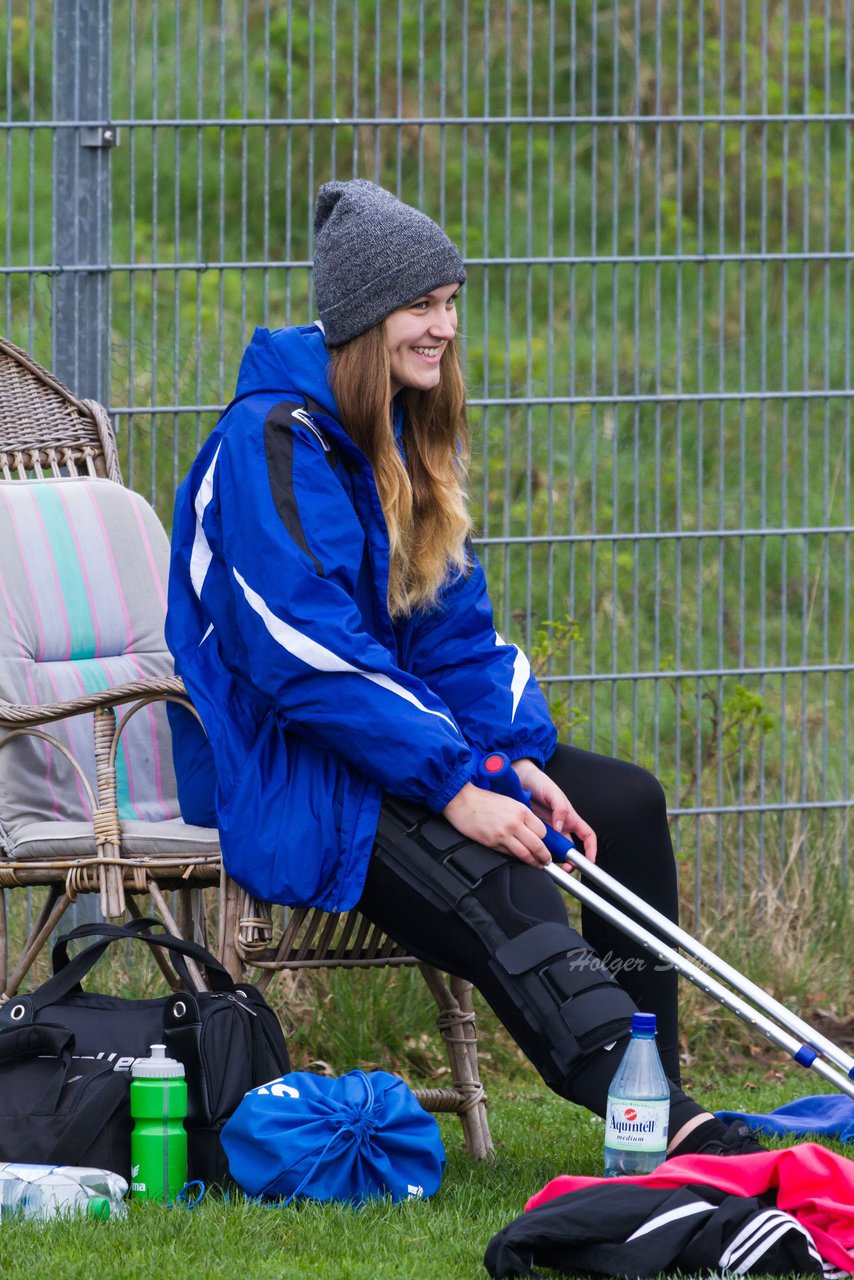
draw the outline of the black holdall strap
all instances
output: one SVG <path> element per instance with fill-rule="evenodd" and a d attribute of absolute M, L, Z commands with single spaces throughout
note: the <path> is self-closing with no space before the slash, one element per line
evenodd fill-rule
<path fill-rule="evenodd" d="M 172 937 L 166 933 L 151 936 L 138 926 L 150 927 L 153 921 L 147 919 L 132 921 L 127 927 L 131 934 L 123 933 L 123 927 L 105 923 L 82 925 L 59 938 L 53 949 L 52 957 L 54 976 L 52 983 L 61 975 L 58 985 L 49 987 L 53 998 L 59 998 L 72 992 L 82 990 L 81 981 L 104 954 L 113 941 L 126 941 L 135 936 L 154 941 L 155 937 Z M 67 950 L 68 941 L 87 936 L 98 936 L 102 939 L 70 959 Z M 174 968 L 184 986 L 191 989 L 194 985 L 182 957 L 173 955 L 171 959 Z M 70 987 L 64 982 L 72 969 L 78 975 L 76 980 Z M 62 991 L 62 996 L 56 996 L 56 991 Z"/>
<path fill-rule="evenodd" d="M 96 936 L 106 938 L 115 936 L 115 930 L 124 929 L 138 933 L 149 930 L 155 923 L 155 917 L 141 917 L 127 921 L 123 926 L 105 922 L 84 923 L 59 936 L 52 949 L 52 963 L 54 974 L 69 963 L 67 943 L 86 937 Z M 162 928 L 160 921 L 156 922 Z"/>
<path fill-rule="evenodd" d="M 147 936 L 147 931 L 155 927 L 166 933 L 162 922 L 152 917 L 141 917 L 120 925 L 104 922 L 85 923 L 60 936 L 54 945 L 52 952 L 52 963 L 54 976 L 73 962 L 68 955 L 68 943 L 88 937 L 97 937 L 103 941 L 99 955 L 103 955 L 112 940 L 127 939 L 129 934 L 136 936 Z M 173 965 L 185 986 L 193 987 L 182 957 L 173 957 Z M 85 954 L 93 952 L 95 948 L 86 948 Z"/>
<path fill-rule="evenodd" d="M 162 922 L 154 917 L 141 917 L 122 924 L 116 924 L 105 922 L 82 923 L 59 937 L 52 949 L 53 974 L 70 964 L 67 943 L 85 938 L 98 938 L 105 941 L 105 945 L 114 940 L 148 936 L 151 929 L 159 930 L 158 937 L 175 938 L 175 935 L 169 934 Z M 186 943 L 187 946 L 198 947 L 198 953 L 193 955 L 202 962 L 215 967 L 219 964 L 212 955 L 195 943 Z M 185 939 L 176 939 L 184 944 Z"/>
<path fill-rule="evenodd" d="M 219 961 L 205 948 L 199 944 L 176 936 L 167 931 L 161 921 L 153 917 L 142 917 L 123 925 L 97 923 L 80 925 L 58 939 L 51 954 L 55 974 L 70 963 L 66 943 L 86 937 L 97 937 L 105 939 L 102 953 L 112 941 L 119 939 L 140 939 L 150 946 L 157 945 L 169 951 L 182 979 L 190 986 L 189 975 L 180 958 L 185 956 L 194 960 L 207 971 L 211 989 L 232 992 L 234 985 L 232 979 Z M 158 929 L 157 933 L 149 933 L 150 929 Z"/>
<path fill-rule="evenodd" d="M 42 1083 L 39 1099 L 41 1105 L 47 1112 L 56 1111 L 62 1089 L 66 1082 L 71 1064 L 71 1054 L 75 1041 L 74 1033 L 68 1028 L 57 1024 L 46 1023 L 38 1024 L 29 1023 L 15 1026 L 0 1031 L 0 1068 L 36 1058 L 49 1057 L 64 1065 L 62 1072 L 56 1072 L 51 1085 L 47 1089 Z"/>
<path fill-rule="evenodd" d="M 70 1051 L 74 1044 L 74 1034 L 69 1028 L 51 1023 L 14 1025 L 0 1032 L 0 1065 L 37 1056 L 61 1057 L 67 1053 L 70 1061 Z"/>
<path fill-rule="evenodd" d="M 89 1088 L 82 1094 L 80 1103 L 66 1120 L 62 1133 L 57 1135 L 56 1143 L 46 1156 L 44 1162 L 50 1164 L 65 1164 L 72 1158 L 76 1161 L 90 1158 L 87 1154 L 103 1132 L 113 1127 L 117 1111 L 129 1111 L 129 1080 L 126 1073 L 105 1067 L 98 1073 L 101 1087 L 93 1088 L 94 1080 L 90 1079 Z"/>
<path fill-rule="evenodd" d="M 54 949 L 54 955 L 60 966 L 52 978 L 27 995 L 19 998 L 18 1003 L 26 1004 L 33 1014 L 45 1007 L 61 1000 L 76 988 L 114 941 L 130 939 L 161 947 L 173 956 L 187 956 L 196 960 L 205 968 L 212 990 L 230 993 L 234 992 L 234 984 L 227 972 L 205 948 L 167 933 L 150 934 L 129 926 L 103 925 L 82 925 L 58 941 Z M 64 943 L 76 936 L 93 936 L 100 936 L 102 940 L 87 948 L 69 960 Z M 149 919 L 144 923 L 158 925 L 158 921 Z M 187 974 L 186 985 L 192 987 Z"/>
<path fill-rule="evenodd" d="M 126 925 L 117 925 L 105 922 L 86 923 L 76 926 L 68 932 L 59 936 L 52 949 L 52 963 L 53 973 L 56 974 L 70 963 L 67 943 L 87 937 L 97 937 L 110 940 L 120 936 L 127 936 L 119 930 L 131 931 L 135 934 L 140 934 L 152 928 L 155 924 L 162 928 L 161 923 L 152 917 L 142 917 L 128 921 Z"/>

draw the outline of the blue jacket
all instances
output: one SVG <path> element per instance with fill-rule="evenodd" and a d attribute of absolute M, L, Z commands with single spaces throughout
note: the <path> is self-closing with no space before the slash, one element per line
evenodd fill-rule
<path fill-rule="evenodd" d="M 439 810 L 474 776 L 480 753 L 495 749 L 544 761 L 554 749 L 556 734 L 525 655 L 496 635 L 482 569 L 449 576 L 436 606 L 392 623 L 387 609 L 388 537 L 371 467 L 343 430 L 327 380 L 327 350 L 319 327 L 256 331 L 242 362 L 235 398 L 202 448 L 176 499 L 166 633 L 168 643 L 206 731 L 209 750 L 187 711 L 171 715 L 182 809 L 187 820 L 218 825 L 226 869 L 240 883 L 262 899 L 344 911 L 360 897 L 384 791 Z"/>

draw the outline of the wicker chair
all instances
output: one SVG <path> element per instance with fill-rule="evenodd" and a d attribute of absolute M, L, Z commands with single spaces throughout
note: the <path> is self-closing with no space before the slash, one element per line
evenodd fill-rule
<path fill-rule="evenodd" d="M 142 915 L 150 902 L 172 933 L 208 938 L 203 888 L 218 890 L 215 949 L 234 977 L 248 965 L 260 970 L 259 986 L 264 989 L 278 971 L 325 967 L 391 967 L 418 963 L 355 911 L 339 917 L 312 910 L 283 910 L 281 938 L 275 942 L 273 909 L 244 893 L 223 871 L 216 830 L 185 825 L 179 816 L 164 702 L 175 701 L 193 710 L 162 639 L 164 588 L 168 557 L 167 538 L 150 506 L 122 485 L 111 422 L 100 404 L 78 398 L 21 350 L 0 337 L 0 541 L 6 540 L 8 573 L 0 587 L 0 731 L 0 821 L 0 974 L 4 999 L 14 994 L 71 902 L 81 893 L 99 892 L 103 916 Z M 475 1158 L 491 1157 L 492 1149 L 479 1073 L 470 984 L 418 965 L 439 1008 L 438 1022 L 450 1059 L 452 1087 L 419 1091 L 423 1106 L 460 1115 L 467 1149 Z M 47 886 L 47 895 L 10 975 L 6 891 L 22 886 Z"/>

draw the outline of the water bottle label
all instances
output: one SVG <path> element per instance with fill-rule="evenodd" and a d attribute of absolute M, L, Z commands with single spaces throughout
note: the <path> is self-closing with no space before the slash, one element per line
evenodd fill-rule
<path fill-rule="evenodd" d="M 625 1099 L 609 1099 L 607 1105 L 605 1139 L 606 1146 L 634 1151 L 661 1151 L 666 1149 L 669 1123 L 669 1100 L 633 1102 Z"/>

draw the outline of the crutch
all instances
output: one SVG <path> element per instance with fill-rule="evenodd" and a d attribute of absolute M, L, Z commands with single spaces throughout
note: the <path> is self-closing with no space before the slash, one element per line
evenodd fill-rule
<path fill-rule="evenodd" d="M 811 1069 L 854 1099 L 854 1058 L 668 919 L 589 860 L 565 837 L 547 824 L 544 843 L 555 861 L 545 867 L 546 872 L 565 890 L 747 1022 L 804 1067 Z M 482 786 L 530 805 L 530 796 L 504 753 L 494 752 L 484 757 L 478 769 Z M 664 936 L 735 988 L 739 995 L 683 956 L 661 938 L 568 874 L 558 863 L 569 862 L 599 888 L 631 909 Z"/>

